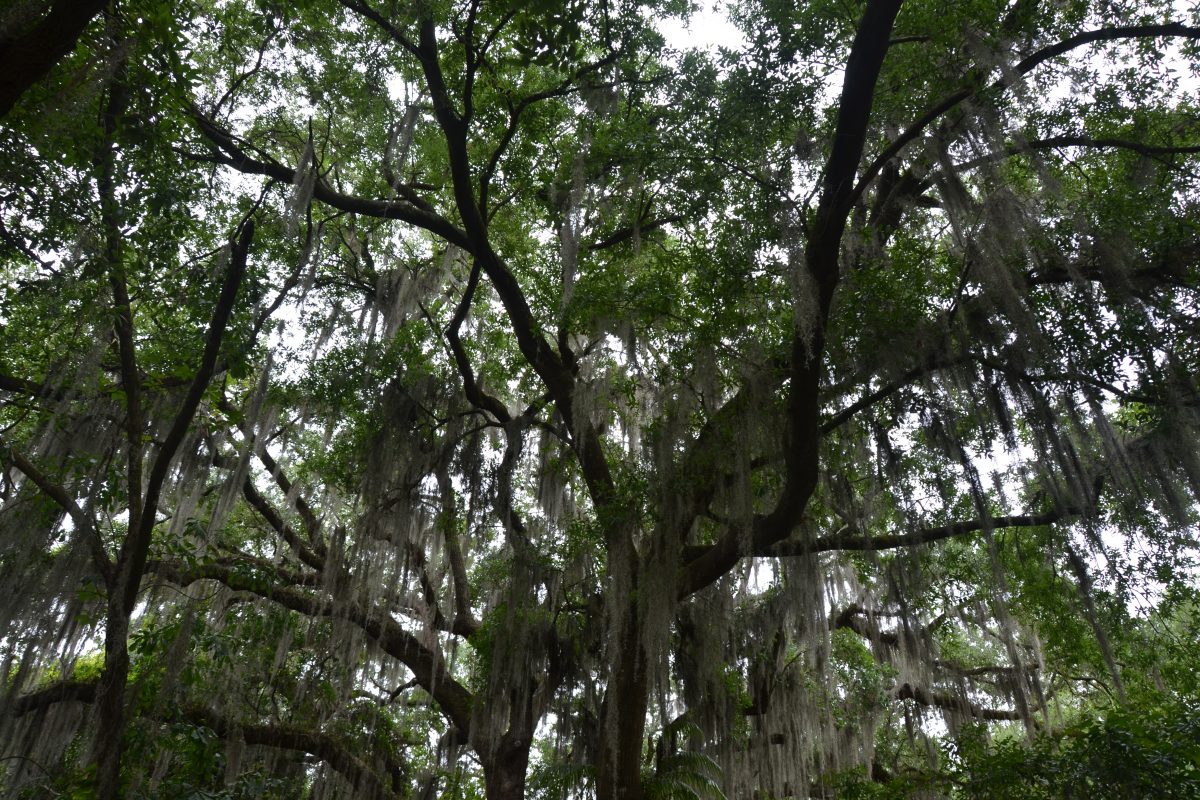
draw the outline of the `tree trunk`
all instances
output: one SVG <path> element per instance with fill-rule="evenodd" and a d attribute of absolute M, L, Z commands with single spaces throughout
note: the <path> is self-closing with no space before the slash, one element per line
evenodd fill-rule
<path fill-rule="evenodd" d="M 114 592 L 109 601 L 105 637 L 105 665 L 98 688 L 96 702 L 97 724 L 93 746 L 92 760 L 97 769 L 98 800 L 116 800 L 120 795 L 120 771 L 123 737 L 126 725 L 125 712 L 125 693 L 129 672 L 128 636 L 130 616 L 125 610 L 120 592 Z"/>
<path fill-rule="evenodd" d="M 642 751 L 648 702 L 647 657 L 641 641 L 637 604 L 633 602 L 627 614 L 617 660 L 616 669 L 605 696 L 599 740 L 599 759 L 597 779 L 597 795 L 600 800 L 642 800 L 643 790 L 641 771 Z"/>
<path fill-rule="evenodd" d="M 515 737 L 510 734 L 505 736 L 492 757 L 485 766 L 485 788 L 487 800 L 524 800 L 527 768 L 530 754 L 531 738 L 525 737 Z"/>

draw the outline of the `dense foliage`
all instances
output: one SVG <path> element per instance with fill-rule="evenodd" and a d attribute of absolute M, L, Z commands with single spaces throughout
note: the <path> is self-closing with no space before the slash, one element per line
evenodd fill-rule
<path fill-rule="evenodd" d="M 708 51 L 667 44 L 659 21 L 696 11 L 681 0 L 254 0 L 17 1 L 0 14 L 0 793 L 10 797 L 257 798 L 1200 797 L 1200 600 L 1196 502 L 1200 486 L 1200 107 L 1200 10 L 1158 0 L 885 0 L 728 3 L 741 43 Z"/>

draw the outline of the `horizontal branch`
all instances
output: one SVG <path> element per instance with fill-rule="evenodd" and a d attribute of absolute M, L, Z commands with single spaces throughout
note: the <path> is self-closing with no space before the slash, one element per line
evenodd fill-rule
<path fill-rule="evenodd" d="M 596 251 L 612 247 L 633 238 L 635 234 L 652 231 L 666 225 L 679 222 L 684 219 L 682 215 L 675 214 L 650 220 L 635 226 L 627 226 L 615 231 L 604 238 L 589 245 L 589 250 Z"/>
<path fill-rule="evenodd" d="M 148 562 L 147 570 L 183 587 L 200 580 L 215 580 L 232 589 L 251 593 L 307 616 L 340 619 L 352 623 L 373 639 L 384 652 L 400 661 L 411 671 L 421 687 L 433 698 L 449 721 L 465 734 L 470 729 L 471 709 L 474 701 L 470 691 L 452 677 L 440 653 L 426 646 L 415 636 L 404 629 L 385 612 L 366 608 L 355 602 L 337 601 L 273 583 L 265 578 L 246 575 L 222 564 L 207 564 L 188 567 L 168 561 Z"/>
<path fill-rule="evenodd" d="M 393 797 L 398 795 L 399 765 L 389 764 L 394 778 L 386 782 L 353 752 L 348 744 L 326 733 L 293 725 L 258 723 L 235 723 L 211 710 L 192 707 L 183 711 L 181 715 L 189 723 L 209 728 L 223 739 L 235 734 L 248 744 L 303 752 L 322 759 L 353 784 L 355 789 L 373 797 Z M 8 713 L 15 718 L 46 710 L 57 704 L 66 702 L 95 703 L 99 681 L 62 681 L 17 697 L 8 707 Z"/>
<path fill-rule="evenodd" d="M 62 391 L 53 391 L 42 385 L 26 379 L 0 373 L 0 391 L 26 395 L 32 397 L 48 399 L 61 399 Z"/>
<path fill-rule="evenodd" d="M 351 783 L 357 795 L 375 798 L 397 797 L 401 795 L 400 781 L 402 777 L 399 765 L 391 764 L 392 777 L 386 781 L 353 752 L 352 745 L 327 733 L 294 725 L 235 722 L 210 710 L 193 707 L 185 710 L 182 715 L 188 722 L 212 729 L 220 738 L 239 737 L 247 744 L 306 753 L 322 760 Z"/>
<path fill-rule="evenodd" d="M 470 251 L 472 245 L 465 233 L 445 218 L 404 200 L 382 200 L 365 198 L 338 192 L 320 178 L 314 183 L 313 198 L 339 210 L 379 219 L 392 219 L 404 222 L 434 233 L 446 241 Z M 217 148 L 216 161 L 246 174 L 262 175 L 289 184 L 296 181 L 298 175 L 294 169 L 274 161 L 265 161 L 252 156 L 235 140 L 234 136 L 194 110 L 193 117 L 202 132 Z"/>
<path fill-rule="evenodd" d="M 761 555 L 774 556 L 791 556 L 830 551 L 874 551 L 909 547 L 957 537 L 984 530 L 1045 526 L 1079 514 L 1080 510 L 1076 508 L 1066 508 L 1040 514 L 1005 516 L 969 520 L 943 526 L 924 528 L 913 533 L 885 536 L 867 536 L 851 530 L 817 538 L 810 543 L 794 541 L 783 542 Z"/>
<path fill-rule="evenodd" d="M 965 698 L 938 691 L 931 691 L 905 683 L 892 692 L 893 696 L 899 700 L 911 699 L 923 706 L 940 708 L 961 713 L 984 721 L 1013 721 L 1022 719 L 1020 714 L 1017 710 L 1001 709 L 994 709 L 983 707 Z"/>
<path fill-rule="evenodd" d="M 786 540 L 760 547 L 753 547 L 743 555 L 751 557 L 795 557 L 825 552 L 877 551 L 917 546 L 986 530 L 998 530 L 1010 528 L 1039 527 L 1055 523 L 1081 514 L 1083 510 L 1073 507 L 1037 514 L 1002 516 L 983 519 L 974 519 L 942 526 L 924 528 L 908 534 L 869 536 L 848 528 L 810 541 Z M 689 563 L 702 557 L 718 545 L 689 545 L 684 548 L 684 562 Z M 760 524 L 763 517 L 757 517 L 756 527 Z"/>
<path fill-rule="evenodd" d="M 1014 143 L 1004 148 L 955 165 L 955 169 L 968 170 L 999 159 L 1035 151 L 1075 147 L 1091 149 L 1117 149 L 1128 150 L 1147 157 L 1170 155 L 1183 155 L 1200 153 L 1200 145 L 1154 145 L 1132 140 L 1110 137 L 1091 137 L 1075 135 L 1062 135 Z"/>
<path fill-rule="evenodd" d="M 13 718 L 44 710 L 57 703 L 68 702 L 94 703 L 97 691 L 97 681 L 61 681 L 15 698 L 9 705 L 7 711 Z"/>

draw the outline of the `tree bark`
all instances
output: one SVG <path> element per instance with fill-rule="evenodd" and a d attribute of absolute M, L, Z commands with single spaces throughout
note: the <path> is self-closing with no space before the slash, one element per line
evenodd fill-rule
<path fill-rule="evenodd" d="M 97 726 L 93 749 L 93 759 L 97 772 L 98 797 L 102 800 L 114 800 L 120 796 L 120 770 L 123 734 L 126 726 L 125 693 L 129 671 L 128 633 L 131 615 L 124 610 L 119 592 L 110 594 L 106 618 L 104 667 L 96 695 Z"/>
<path fill-rule="evenodd" d="M 92 19 L 107 5 L 108 0 L 59 0 L 50 7 L 50 11 L 31 28 L 14 37 L 0 40 L 0 118 L 7 115 L 24 92 L 47 74 L 56 63 L 69 52 Z"/>
<path fill-rule="evenodd" d="M 644 793 L 641 772 L 642 748 L 649 697 L 646 654 L 641 642 L 639 616 L 635 599 L 627 613 L 619 640 L 620 645 L 614 665 L 615 671 L 606 692 L 602 711 L 597 774 L 597 797 L 601 800 L 642 800 Z"/>
<path fill-rule="evenodd" d="M 247 220 L 232 247 L 232 257 L 207 333 L 203 355 L 189 390 L 154 461 L 144 498 L 141 493 L 141 449 L 131 444 L 141 435 L 140 414 L 128 411 L 140 424 L 130 424 L 130 458 L 139 460 L 129 468 L 130 528 L 125 536 L 112 578 L 106 586 L 108 598 L 105 640 L 105 665 L 97 695 L 98 724 L 95 733 L 92 758 L 97 770 L 98 796 L 100 800 L 117 800 L 120 796 L 120 773 L 122 742 L 126 727 L 125 705 L 129 668 L 128 634 L 148 556 L 160 495 L 171 464 L 213 375 L 219 349 L 247 268 L 247 257 L 255 226 Z M 129 343 L 122 342 L 122 350 L 132 363 L 132 323 L 130 319 Z M 124 371 L 126 386 L 130 386 L 136 373 L 136 364 Z M 132 402 L 136 393 L 126 391 Z"/>
<path fill-rule="evenodd" d="M 531 738 L 514 736 L 510 734 L 505 736 L 493 755 L 484 766 L 486 797 L 490 800 L 524 800 L 525 794 L 526 776 L 530 754 Z"/>

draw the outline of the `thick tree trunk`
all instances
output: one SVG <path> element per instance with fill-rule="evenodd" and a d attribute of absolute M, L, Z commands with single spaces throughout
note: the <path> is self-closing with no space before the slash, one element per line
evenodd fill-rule
<path fill-rule="evenodd" d="M 601 722 L 597 787 L 597 795 L 600 800 L 642 800 L 643 792 L 641 769 L 642 751 L 648 702 L 647 658 L 641 640 L 637 608 L 634 602 L 626 618 L 614 675 L 606 692 Z"/>
<path fill-rule="evenodd" d="M 130 615 L 126 612 L 119 592 L 114 592 L 109 604 L 106 622 L 105 647 L 105 665 L 97 691 L 96 707 L 97 719 L 92 758 L 97 769 L 98 800 L 116 800 L 120 795 L 120 770 L 123 738 L 126 724 L 125 713 L 125 698 L 129 672 L 128 638 Z"/>
<path fill-rule="evenodd" d="M 487 800 L 524 800 L 525 794 L 526 776 L 530 753 L 531 740 L 506 737 L 504 741 L 485 767 L 485 788 Z"/>

